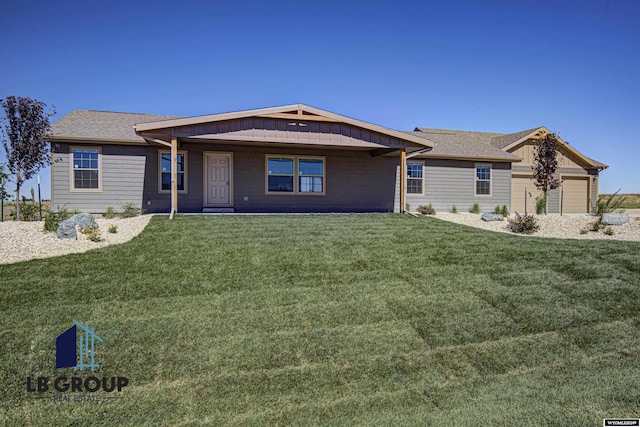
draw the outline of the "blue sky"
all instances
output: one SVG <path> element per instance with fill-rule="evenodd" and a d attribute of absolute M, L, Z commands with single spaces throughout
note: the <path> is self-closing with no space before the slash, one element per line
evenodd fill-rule
<path fill-rule="evenodd" d="M 35 1 L 0 2 L 0 98 L 10 95 L 29 96 L 56 106 L 58 118 L 74 109 L 87 109 L 179 115 L 199 115 L 301 102 L 313 106 L 396 129 L 412 130 L 415 126 L 509 133 L 544 125 L 589 156 L 611 166 L 601 174 L 601 192 L 640 192 L 640 43 L 640 1 L 578 1 L 374 1 L 132 1 Z M 44 198 L 49 196 L 49 170 L 42 173 Z M 35 183 L 26 183 L 24 195 Z"/>

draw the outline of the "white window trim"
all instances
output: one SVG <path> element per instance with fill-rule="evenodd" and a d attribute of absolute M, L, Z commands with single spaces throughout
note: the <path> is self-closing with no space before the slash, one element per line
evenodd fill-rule
<path fill-rule="evenodd" d="M 407 175 L 405 179 L 405 183 L 406 193 L 407 197 L 416 197 L 425 195 L 425 161 L 413 160 L 407 161 L 406 170 Z M 417 178 L 409 178 L 408 167 L 409 163 L 416 163 L 416 164 L 420 163 L 422 166 L 422 170 L 421 187 L 422 191 L 419 193 L 408 193 L 408 185 L 409 179 L 419 179 Z"/>
<path fill-rule="evenodd" d="M 474 185 L 473 191 L 474 197 L 481 198 L 488 198 L 492 197 L 493 170 L 492 163 L 474 163 L 473 174 L 474 178 L 473 183 L 473 187 Z M 477 166 L 488 166 L 490 171 L 489 188 L 489 194 L 477 194 L 477 181 L 487 181 L 485 180 L 478 180 L 477 175 Z"/>
<path fill-rule="evenodd" d="M 265 194 L 268 195 L 295 196 L 325 196 L 327 183 L 326 180 L 326 156 L 300 155 L 265 154 Z M 269 191 L 268 186 L 269 171 L 268 170 L 268 162 L 269 158 L 281 158 L 292 159 L 294 168 L 293 175 L 293 183 L 294 187 L 292 192 L 283 192 Z M 323 173 L 322 177 L 323 181 L 323 192 L 299 192 L 299 176 L 312 176 L 310 175 L 299 175 L 299 160 L 301 159 L 322 160 L 323 168 Z M 283 176 L 291 176 L 289 175 L 280 175 Z"/>
<path fill-rule="evenodd" d="M 158 194 L 170 194 L 172 190 L 162 190 L 162 154 L 171 154 L 171 151 L 162 149 L 163 150 L 158 150 Z M 185 150 L 178 150 L 176 154 L 180 154 L 184 155 L 184 190 L 178 190 L 178 194 L 184 194 L 188 193 L 188 152 Z M 163 173 L 167 173 L 166 171 Z"/>
<path fill-rule="evenodd" d="M 102 188 L 103 176 L 102 172 L 103 168 L 102 159 L 102 147 L 96 146 L 70 146 L 69 149 L 70 182 L 70 192 L 94 193 L 98 193 L 102 192 Z M 98 154 L 98 188 L 94 189 L 75 188 L 74 160 L 73 158 L 74 150 L 97 150 Z M 77 170 L 83 170 L 82 168 Z"/>

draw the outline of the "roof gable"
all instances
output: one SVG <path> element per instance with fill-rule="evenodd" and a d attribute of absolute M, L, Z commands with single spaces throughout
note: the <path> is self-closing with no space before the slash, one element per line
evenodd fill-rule
<path fill-rule="evenodd" d="M 309 143 L 377 148 L 385 147 L 424 149 L 435 145 L 429 140 L 381 126 L 333 113 L 303 104 L 292 104 L 281 106 L 202 116 L 173 119 L 158 122 L 137 124 L 135 128 L 137 134 L 159 138 L 170 136 L 195 139 L 222 139 L 249 142 L 273 141 L 287 143 L 296 143 L 296 138 L 300 137 L 300 143 Z"/>

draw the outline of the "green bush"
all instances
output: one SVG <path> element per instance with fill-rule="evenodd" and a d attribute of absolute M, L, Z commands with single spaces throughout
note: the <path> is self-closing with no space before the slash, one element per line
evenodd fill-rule
<path fill-rule="evenodd" d="M 426 205 L 422 205 L 418 207 L 417 211 L 422 214 L 425 215 L 435 215 L 436 213 L 435 209 L 433 208 L 431 202 L 428 206 Z"/>
<path fill-rule="evenodd" d="M 604 223 L 600 221 L 597 221 L 592 224 L 591 225 L 591 231 L 597 232 L 605 226 L 605 223 Z"/>
<path fill-rule="evenodd" d="M 615 233 L 614 228 L 610 226 L 609 226 L 604 229 L 604 234 L 609 235 L 614 235 Z"/>
<path fill-rule="evenodd" d="M 587 234 L 588 232 L 588 230 L 586 229 L 581 229 L 580 232 L 581 235 Z"/>
<path fill-rule="evenodd" d="M 117 232 L 117 225 L 113 224 L 110 224 L 108 227 L 108 232 L 112 234 L 116 234 Z"/>
<path fill-rule="evenodd" d="M 522 234 L 531 234 L 539 229 L 536 219 L 533 215 L 521 215 L 517 213 L 516 214 L 515 218 L 508 218 L 508 227 L 512 232 Z"/>
<path fill-rule="evenodd" d="M 498 205 L 496 205 L 495 209 L 494 207 L 494 212 L 492 213 L 497 214 L 501 214 L 501 207 Z"/>
<path fill-rule="evenodd" d="M 508 217 L 509 215 L 509 211 L 506 205 L 503 205 L 501 210 L 500 212 L 503 216 L 504 217 Z"/>
<path fill-rule="evenodd" d="M 469 210 L 470 213 L 476 214 L 480 214 L 481 212 L 481 210 L 478 203 L 474 203 L 470 209 Z"/>
<path fill-rule="evenodd" d="M 451 213 L 457 214 L 458 212 L 457 208 L 455 204 L 453 204 L 451 209 Z"/>
<path fill-rule="evenodd" d="M 106 211 L 103 216 L 106 219 L 113 219 L 115 216 L 115 214 L 112 206 L 108 206 Z"/>
<path fill-rule="evenodd" d="M 141 209 L 136 207 L 135 204 L 130 202 L 131 203 L 127 203 L 122 206 L 122 212 L 120 216 L 123 218 L 129 218 L 133 217 L 138 216 L 141 214 Z"/>
<path fill-rule="evenodd" d="M 45 216 L 44 226 L 44 230 L 53 232 L 57 231 L 60 222 L 65 220 L 71 217 L 71 215 L 66 208 L 62 208 L 62 209 L 58 206 L 56 211 L 47 212 Z"/>
<path fill-rule="evenodd" d="M 39 221 L 39 207 L 33 203 L 27 203 L 27 199 L 23 195 L 22 199 L 23 199 L 20 203 L 20 221 Z M 16 213 L 14 210 L 9 216 L 15 220 L 16 218 Z"/>
<path fill-rule="evenodd" d="M 546 211 L 546 200 L 544 196 L 544 194 L 541 194 L 535 198 L 535 204 L 536 214 L 541 215 L 545 213 Z"/>

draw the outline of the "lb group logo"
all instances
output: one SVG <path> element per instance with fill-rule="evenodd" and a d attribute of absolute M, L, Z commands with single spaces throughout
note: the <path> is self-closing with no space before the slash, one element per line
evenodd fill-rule
<path fill-rule="evenodd" d="M 95 363 L 95 341 L 103 342 L 103 339 L 96 334 L 93 328 L 90 327 L 88 323 L 83 324 L 73 319 L 74 325 L 68 329 L 56 338 L 56 369 L 72 367 L 76 370 L 82 370 L 90 368 L 93 372 L 99 365 Z M 77 333 L 78 327 L 84 334 L 79 335 L 79 352 L 78 349 L 78 337 Z"/>
<path fill-rule="evenodd" d="M 60 375 L 53 378 L 42 376 L 26 378 L 26 389 L 28 393 L 36 393 L 40 394 L 53 393 L 52 400 L 59 402 L 98 402 L 106 399 L 113 392 L 120 393 L 129 383 L 129 378 L 122 376 L 99 377 L 92 373 L 101 366 L 97 361 L 98 352 L 97 348 L 105 343 L 105 339 L 98 335 L 94 329 L 89 324 L 73 320 L 73 325 L 56 337 L 56 362 L 55 369 L 60 370 L 72 368 L 74 373 L 90 371 L 90 375 Z M 47 395 L 43 397 L 51 397 Z"/>

